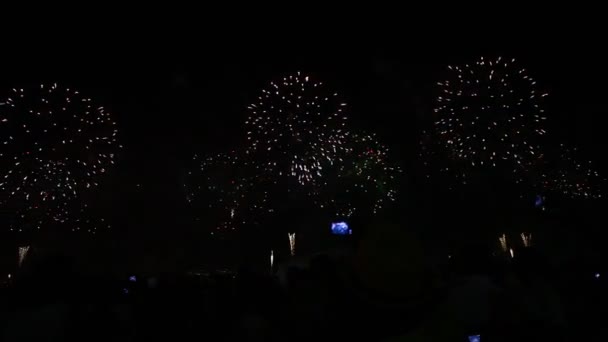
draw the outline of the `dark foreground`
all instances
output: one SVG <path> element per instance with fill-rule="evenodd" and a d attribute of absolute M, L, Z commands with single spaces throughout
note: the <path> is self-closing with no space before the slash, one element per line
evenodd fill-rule
<path fill-rule="evenodd" d="M 481 341 L 573 341 L 583 337 L 588 341 L 606 341 L 608 335 L 601 321 L 606 313 L 605 281 L 598 270 L 582 265 L 567 265 L 551 269 L 531 252 L 513 260 L 485 257 L 471 253 L 454 258 L 437 268 L 394 268 L 377 265 L 366 269 L 352 260 L 335 260 L 322 256 L 312 259 L 306 269 L 287 268 L 273 276 L 258 274 L 243 269 L 238 272 L 216 272 L 209 274 L 163 275 L 150 280 L 145 276 L 117 281 L 97 278 L 85 278 L 72 273 L 63 261 L 45 261 L 30 273 L 14 279 L 2 289 L 0 320 L 3 341 L 172 341 L 195 340 L 226 341 L 303 341 L 331 339 L 361 341 L 469 341 L 468 336 L 481 334 Z"/>

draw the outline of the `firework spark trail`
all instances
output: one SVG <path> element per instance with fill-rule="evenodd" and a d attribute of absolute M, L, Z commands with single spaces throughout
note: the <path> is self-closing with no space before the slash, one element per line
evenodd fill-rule
<path fill-rule="evenodd" d="M 197 156 L 194 157 L 195 167 L 188 174 L 188 180 L 185 185 L 187 192 L 187 201 L 199 209 L 210 209 L 219 216 L 215 220 L 217 224 L 215 231 L 235 230 L 239 225 L 250 223 L 256 223 L 264 214 L 272 211 L 268 206 L 268 193 L 261 186 L 260 182 L 264 179 L 259 172 L 260 166 L 234 151 L 226 154 L 220 154 L 202 159 Z"/>
<path fill-rule="evenodd" d="M 577 150 L 568 148 L 562 144 L 560 147 L 560 156 L 554 160 L 550 160 L 544 165 L 544 170 L 542 174 L 542 186 L 545 191 L 556 193 L 569 198 L 578 199 L 596 199 L 602 197 L 602 184 L 606 181 L 594 168 L 591 161 L 581 161 L 577 156 Z"/>
<path fill-rule="evenodd" d="M 18 248 L 18 266 L 21 267 L 27 255 L 30 248 L 30 246 L 23 246 Z"/>
<path fill-rule="evenodd" d="M 454 156 L 453 151 L 447 149 L 441 144 L 434 131 L 431 132 L 423 131 L 421 139 L 419 143 L 419 150 L 418 157 L 423 169 L 424 175 L 426 179 L 436 183 L 439 179 L 445 182 L 444 186 L 453 191 L 455 185 L 467 185 L 470 177 L 466 171 L 468 167 L 465 162 Z"/>
<path fill-rule="evenodd" d="M 290 248 L 290 254 L 291 256 L 295 256 L 296 250 L 296 233 L 288 233 L 289 242 Z"/>
<path fill-rule="evenodd" d="M 522 232 L 520 235 L 524 247 L 531 247 L 532 243 L 532 234 L 530 233 L 526 233 Z"/>
<path fill-rule="evenodd" d="M 352 133 L 347 140 L 347 151 L 338 163 L 332 168 L 334 172 L 331 177 L 325 177 L 323 187 L 320 192 L 320 204 L 334 209 L 337 217 L 347 218 L 358 212 L 375 215 L 388 203 L 396 200 L 398 180 L 402 171 L 399 166 L 392 164 L 389 158 L 389 149 L 384 145 L 378 142 L 374 135 Z"/>
<path fill-rule="evenodd" d="M 507 238 L 505 234 L 501 234 L 503 235 L 500 238 L 499 236 L 499 240 L 501 247 L 502 251 L 506 253 L 508 249 L 507 240 Z"/>

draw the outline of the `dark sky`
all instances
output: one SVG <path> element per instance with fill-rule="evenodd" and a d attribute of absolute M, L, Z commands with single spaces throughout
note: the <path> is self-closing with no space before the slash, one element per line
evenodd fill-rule
<path fill-rule="evenodd" d="M 81 39 L 72 34 L 20 40 L 0 55 L 0 65 L 5 65 L 0 82 L 0 92 L 4 93 L 12 87 L 47 82 L 57 82 L 78 88 L 110 109 L 118 122 L 124 147 L 117 166 L 102 186 L 98 201 L 118 224 L 103 242 L 87 242 L 122 251 L 132 249 L 141 254 L 152 251 L 168 257 L 183 246 L 196 247 L 192 237 L 194 233 L 181 185 L 184 167 L 193 152 L 215 152 L 240 146 L 242 139 L 246 105 L 268 81 L 283 74 L 299 70 L 314 74 L 341 94 L 350 105 L 353 126 L 376 132 L 391 148 L 406 170 L 413 163 L 420 131 L 430 124 L 435 84 L 447 64 L 463 63 L 482 55 L 515 57 L 551 96 L 548 105 L 549 126 L 557 142 L 563 140 L 580 147 L 583 154 L 598 163 L 604 171 L 608 162 L 605 151 L 608 146 L 604 134 L 608 68 L 606 64 L 608 55 L 598 32 L 584 30 L 572 31 L 539 26 L 534 32 L 483 36 L 479 30 L 472 30 L 475 34 L 442 34 L 427 38 L 415 34 L 419 28 L 409 28 L 386 35 L 381 32 L 365 34 L 326 33 L 319 37 L 312 33 L 298 38 L 284 39 L 271 34 L 225 39 L 206 33 L 137 29 L 127 32 L 96 35 Z M 404 205 L 414 203 L 420 194 L 414 192 L 405 194 Z"/>

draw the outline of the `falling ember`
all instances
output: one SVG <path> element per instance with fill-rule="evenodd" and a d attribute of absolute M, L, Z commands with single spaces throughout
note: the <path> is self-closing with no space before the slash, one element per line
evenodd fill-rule
<path fill-rule="evenodd" d="M 296 234 L 295 232 L 293 233 L 288 233 L 290 248 L 290 254 L 291 256 L 295 256 L 296 248 Z"/>
<path fill-rule="evenodd" d="M 27 255 L 30 248 L 30 246 L 24 246 L 18 248 L 18 266 L 21 267 Z"/>
<path fill-rule="evenodd" d="M 514 252 L 512 248 L 509 249 L 510 257 L 513 258 L 514 258 Z"/>

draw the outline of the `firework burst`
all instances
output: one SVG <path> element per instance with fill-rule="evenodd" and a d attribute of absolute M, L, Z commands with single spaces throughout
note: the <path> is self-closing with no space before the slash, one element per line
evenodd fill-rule
<path fill-rule="evenodd" d="M 95 234 L 100 231 L 107 230 L 112 228 L 110 221 L 101 215 L 88 204 L 83 202 L 79 202 L 76 207 L 75 211 L 75 215 L 72 216 L 73 218 L 70 224 L 73 232 L 83 232 L 88 233 Z"/>
<path fill-rule="evenodd" d="M 428 133 L 424 130 L 419 145 L 418 157 L 422 168 L 421 172 L 427 180 L 436 183 L 440 180 L 442 185 L 453 191 L 455 185 L 459 184 L 464 185 L 468 184 L 468 179 L 465 162 L 455 157 L 453 151 L 445 148 L 441 144 L 436 134 Z"/>
<path fill-rule="evenodd" d="M 296 185 L 309 185 L 323 176 L 324 165 L 334 163 L 344 148 L 346 117 L 343 112 L 346 104 L 339 99 L 338 94 L 327 90 L 321 82 L 314 81 L 311 77 L 298 72 L 276 81 L 270 82 L 269 86 L 263 89 L 259 97 L 247 107 L 250 112 L 250 116 L 245 123 L 247 128 L 247 138 L 250 144 L 248 152 L 264 162 L 266 171 L 278 178 L 285 175 L 295 180 Z"/>
<path fill-rule="evenodd" d="M 527 74 L 526 70 L 516 67 L 514 59 L 507 60 L 500 57 L 496 59 L 486 59 L 482 58 L 473 63 L 460 66 L 449 66 L 447 79 L 437 83 L 441 93 L 438 97 L 435 111 L 439 118 L 436 124 L 440 139 L 456 158 L 467 161 L 473 166 L 495 166 L 502 164 L 512 168 L 539 154 L 539 141 L 546 132 L 542 126 L 545 118 L 542 106 L 543 99 L 547 94 L 537 90 L 536 81 Z"/>
<path fill-rule="evenodd" d="M 325 179 L 320 198 L 325 198 L 321 205 L 333 208 L 338 217 L 350 217 L 356 213 L 362 214 L 366 212 L 372 215 L 377 214 L 386 204 L 396 200 L 398 181 L 401 171 L 400 167 L 391 163 L 389 157 L 389 149 L 384 145 L 378 142 L 374 135 L 362 134 L 350 134 L 348 138 L 347 151 L 341 161 L 334 166 L 332 176 Z"/>
<path fill-rule="evenodd" d="M 345 103 L 339 99 L 338 94 L 327 90 L 322 83 L 298 72 L 271 83 L 261 93 L 257 100 L 247 107 L 250 113 L 245 123 L 248 146 L 242 154 L 233 152 L 202 159 L 195 158 L 197 166 L 188 174 L 189 180 L 186 185 L 188 201 L 195 207 L 205 206 L 209 210 L 218 214 L 216 230 L 235 230 L 239 225 L 257 223 L 265 213 L 289 211 L 292 216 L 309 215 L 310 210 L 328 209 L 338 216 L 349 217 L 356 212 L 374 214 L 379 211 L 389 202 L 395 200 L 397 176 L 402 170 L 388 161 L 388 148 L 377 142 L 373 135 L 351 134 L 346 128 Z"/>
<path fill-rule="evenodd" d="M 84 192 L 97 186 L 98 180 L 114 162 L 115 152 L 118 148 L 116 125 L 111 116 L 103 107 L 94 104 L 91 99 L 83 96 L 77 91 L 53 84 L 27 89 L 13 89 L 11 94 L 0 108 L 0 134 L 3 140 L 0 146 L 0 157 L 3 161 L 0 171 L 0 191 L 2 204 L 17 216 L 15 222 L 29 221 L 29 227 L 39 227 L 45 221 L 45 217 L 63 223 L 69 214 L 68 203 Z"/>

